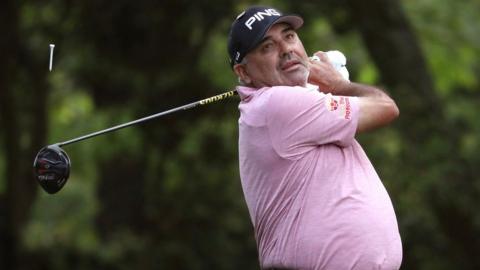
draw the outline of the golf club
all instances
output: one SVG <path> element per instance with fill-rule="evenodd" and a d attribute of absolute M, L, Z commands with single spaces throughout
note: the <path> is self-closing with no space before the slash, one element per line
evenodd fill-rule
<path fill-rule="evenodd" d="M 185 110 L 219 101 L 237 94 L 236 90 L 232 90 L 215 96 L 191 103 L 165 111 L 138 119 L 133 121 L 118 125 L 102 130 L 85 135 L 66 141 L 46 146 L 41 149 L 37 154 L 33 163 L 34 175 L 37 181 L 48 194 L 53 194 L 59 191 L 65 184 L 69 178 L 71 164 L 70 159 L 65 151 L 61 147 L 121 129 L 148 121 L 159 117 L 179 111 Z"/>

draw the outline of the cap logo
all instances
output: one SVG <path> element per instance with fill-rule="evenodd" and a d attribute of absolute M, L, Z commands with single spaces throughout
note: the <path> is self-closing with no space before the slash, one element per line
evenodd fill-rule
<path fill-rule="evenodd" d="M 254 14 L 249 18 L 246 20 L 245 25 L 249 30 L 252 30 L 252 26 L 255 22 L 264 20 L 264 16 L 281 16 L 281 14 L 279 12 L 272 8 L 268 9 L 263 10 L 265 11 L 259 11 Z"/>

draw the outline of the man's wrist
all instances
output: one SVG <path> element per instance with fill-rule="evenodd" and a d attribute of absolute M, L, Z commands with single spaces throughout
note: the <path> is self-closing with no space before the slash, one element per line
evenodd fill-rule
<path fill-rule="evenodd" d="M 352 89 L 352 84 L 350 81 L 344 80 L 342 78 L 342 80 L 333 85 L 332 90 L 331 88 L 332 94 L 339 95 L 343 95 L 348 96 L 353 95 L 348 93 L 352 92 L 351 87 Z"/>

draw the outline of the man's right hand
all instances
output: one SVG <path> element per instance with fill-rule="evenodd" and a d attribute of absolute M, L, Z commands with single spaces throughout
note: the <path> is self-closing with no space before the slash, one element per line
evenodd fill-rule
<path fill-rule="evenodd" d="M 341 74 L 335 68 L 329 59 L 326 52 L 319 51 L 314 54 L 320 60 L 310 60 L 309 64 L 310 72 L 308 80 L 309 83 L 319 86 L 322 92 L 330 93 L 335 94 L 335 89 L 342 88 L 346 87 L 344 85 L 349 83 L 349 81 L 344 79 Z"/>

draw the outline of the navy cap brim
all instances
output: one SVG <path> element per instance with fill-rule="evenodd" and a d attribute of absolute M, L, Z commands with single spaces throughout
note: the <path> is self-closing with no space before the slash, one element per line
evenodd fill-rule
<path fill-rule="evenodd" d="M 299 28 L 303 25 L 304 22 L 302 18 L 296 15 L 284 15 L 275 21 L 270 27 L 276 24 L 284 22 L 282 23 L 287 23 L 291 25 L 295 30 Z"/>

